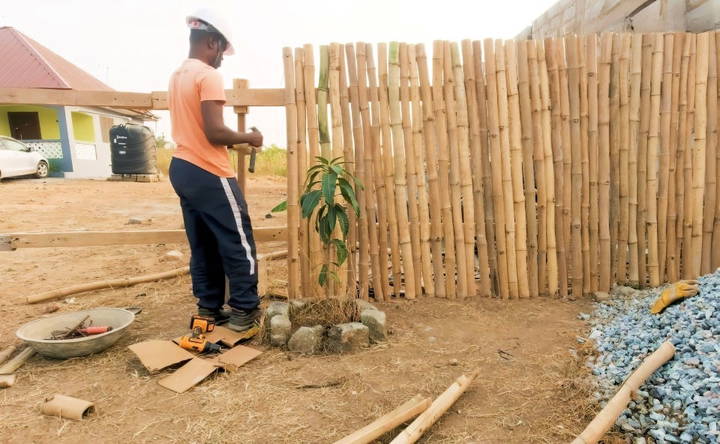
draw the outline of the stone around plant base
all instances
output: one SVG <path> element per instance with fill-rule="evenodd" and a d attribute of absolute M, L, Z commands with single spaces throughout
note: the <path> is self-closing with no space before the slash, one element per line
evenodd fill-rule
<path fill-rule="evenodd" d="M 284 316 L 289 318 L 289 305 L 284 302 L 279 302 L 275 301 L 275 302 L 270 303 L 265 311 L 266 322 L 271 322 L 272 318 L 278 315 Z"/>
<path fill-rule="evenodd" d="M 616 286 L 614 289 L 613 293 L 616 293 L 615 294 L 626 298 L 630 298 L 634 296 L 637 292 L 638 291 L 630 287 L 624 286 Z"/>
<path fill-rule="evenodd" d="M 367 301 L 362 299 L 357 299 L 356 302 L 358 308 L 360 312 L 361 312 L 365 310 L 377 310 L 377 309 L 374 305 Z"/>
<path fill-rule="evenodd" d="M 284 346 L 287 342 L 289 338 L 291 330 L 291 323 L 288 317 L 284 315 L 276 315 L 271 318 L 270 323 L 270 341 L 272 346 Z"/>
<path fill-rule="evenodd" d="M 357 322 L 346 323 L 333 326 L 329 329 L 326 347 L 329 352 L 336 353 L 351 352 L 359 349 L 362 347 L 369 345 L 369 328 L 361 323 Z"/>
<path fill-rule="evenodd" d="M 290 306 L 294 309 L 296 310 L 301 309 L 305 306 L 307 302 L 305 300 L 301 299 L 294 299 L 290 301 Z"/>
<path fill-rule="evenodd" d="M 362 324 L 368 327 L 370 340 L 374 342 L 381 342 L 387 340 L 386 325 L 386 317 L 385 313 L 374 309 L 366 309 L 362 311 L 360 316 Z"/>
<path fill-rule="evenodd" d="M 319 325 L 312 327 L 301 327 L 293 334 L 288 342 L 288 348 L 290 351 L 304 354 L 313 354 L 321 351 L 322 342 L 324 330 L 324 326 Z"/>
<path fill-rule="evenodd" d="M 598 291 L 594 293 L 595 300 L 598 302 L 604 302 L 610 300 L 610 296 L 609 294 L 605 292 Z"/>

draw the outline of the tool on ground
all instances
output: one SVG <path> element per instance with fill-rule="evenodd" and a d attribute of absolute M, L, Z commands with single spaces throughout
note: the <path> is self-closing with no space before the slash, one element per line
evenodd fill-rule
<path fill-rule="evenodd" d="M 203 334 L 197 335 L 187 335 L 180 338 L 179 345 L 184 349 L 201 353 L 207 353 L 220 352 L 222 347 L 209 341 L 208 341 Z"/>
<path fill-rule="evenodd" d="M 54 340 L 58 340 L 71 339 L 86 336 L 82 333 L 80 331 L 85 328 L 89 327 L 93 323 L 89 319 L 90 315 L 86 315 L 80 322 L 73 326 L 64 329 L 56 330 L 52 331 L 49 339 Z"/>
<path fill-rule="evenodd" d="M 210 332 L 214 331 L 216 324 L 215 319 L 211 317 L 204 316 L 198 315 L 192 315 L 190 323 L 190 329 L 196 336 Z"/>
<path fill-rule="evenodd" d="M 680 300 L 697 295 L 699 292 L 699 285 L 698 281 L 692 280 L 682 280 L 674 284 L 663 290 L 658 298 L 651 307 L 651 313 L 655 314 L 659 314 L 666 308 L 673 303 Z"/>
<path fill-rule="evenodd" d="M 255 172 L 255 167 L 257 151 L 254 147 L 250 147 L 251 151 L 249 163 L 248 172 L 253 173 Z M 258 132 L 260 131 L 254 126 L 249 129 L 254 132 Z"/>
<path fill-rule="evenodd" d="M 113 330 L 111 326 L 89 326 L 91 327 L 82 328 L 78 330 L 81 334 L 86 335 L 94 335 L 106 333 Z"/>

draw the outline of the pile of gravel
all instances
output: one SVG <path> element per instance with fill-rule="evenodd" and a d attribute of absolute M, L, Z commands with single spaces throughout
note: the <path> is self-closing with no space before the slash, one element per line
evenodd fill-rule
<path fill-rule="evenodd" d="M 685 443 L 719 443 L 720 439 L 720 271 L 700 278 L 700 294 L 669 307 L 660 315 L 651 314 L 649 309 L 661 290 L 637 291 L 629 297 L 615 297 L 597 306 L 591 318 L 592 329 L 589 338 L 596 344 L 598 355 L 589 362 L 593 373 L 598 378 L 599 388 L 595 395 L 604 404 L 645 357 L 667 339 L 677 347 L 675 357 L 654 373 L 640 389 L 637 396 L 619 418 L 616 425 L 633 437 L 652 437 L 656 442 Z M 636 443 L 646 442 L 644 438 L 636 438 Z M 627 296 L 627 288 L 617 292 Z"/>

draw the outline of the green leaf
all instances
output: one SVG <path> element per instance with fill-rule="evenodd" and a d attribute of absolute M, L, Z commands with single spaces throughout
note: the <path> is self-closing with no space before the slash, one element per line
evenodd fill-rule
<path fill-rule="evenodd" d="M 328 165 L 329 161 L 325 158 L 321 156 L 316 156 L 316 159 L 323 165 Z"/>
<path fill-rule="evenodd" d="M 333 165 L 329 168 L 339 177 L 341 177 L 344 175 L 345 171 L 342 167 L 342 166 L 335 164 L 337 165 Z"/>
<path fill-rule="evenodd" d="M 357 216 L 359 216 L 360 212 L 359 204 L 358 204 L 355 193 L 352 187 L 348 181 L 342 178 L 338 178 L 338 183 L 340 187 L 342 195 L 346 201 L 350 203 L 354 210 Z"/>
<path fill-rule="evenodd" d="M 274 213 L 282 212 L 287 210 L 287 201 L 283 201 L 272 209 L 271 212 Z"/>
<path fill-rule="evenodd" d="M 305 194 L 301 198 L 302 218 L 309 218 L 320 200 L 321 196 L 321 190 L 315 190 Z"/>
<path fill-rule="evenodd" d="M 337 175 L 333 172 L 324 174 L 322 178 L 322 190 L 323 196 L 325 201 L 328 206 L 332 206 L 334 203 L 334 196 L 336 187 Z"/>
<path fill-rule="evenodd" d="M 343 234 L 343 239 L 347 237 L 349 230 L 349 222 L 348 217 L 345 211 L 345 209 L 341 204 L 336 204 L 336 213 L 338 221 L 340 225 L 342 234 Z"/>
<path fill-rule="evenodd" d="M 324 286 L 327 284 L 328 278 L 328 265 L 324 264 L 319 274 L 318 281 L 318 282 L 320 286 Z"/>
<path fill-rule="evenodd" d="M 341 240 L 337 239 L 333 239 L 332 243 L 333 243 L 336 248 L 336 254 L 338 262 L 337 267 L 341 266 L 344 263 L 348 256 L 348 252 L 346 244 Z"/>
<path fill-rule="evenodd" d="M 327 211 L 327 207 L 323 206 L 324 207 L 321 207 L 317 214 L 315 222 L 315 228 L 316 232 L 320 233 L 320 224 L 323 217 L 323 214 Z"/>
<path fill-rule="evenodd" d="M 335 228 L 335 227 L 337 219 L 337 210 L 335 205 L 333 205 L 328 207 L 328 214 L 329 226 L 331 233 Z"/>

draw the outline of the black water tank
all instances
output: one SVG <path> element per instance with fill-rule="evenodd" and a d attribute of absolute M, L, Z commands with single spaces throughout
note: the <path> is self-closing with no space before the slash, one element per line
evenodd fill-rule
<path fill-rule="evenodd" d="M 154 135 L 148 127 L 142 125 L 129 123 L 113 126 L 110 130 L 112 174 L 157 174 L 156 161 L 156 144 Z"/>

